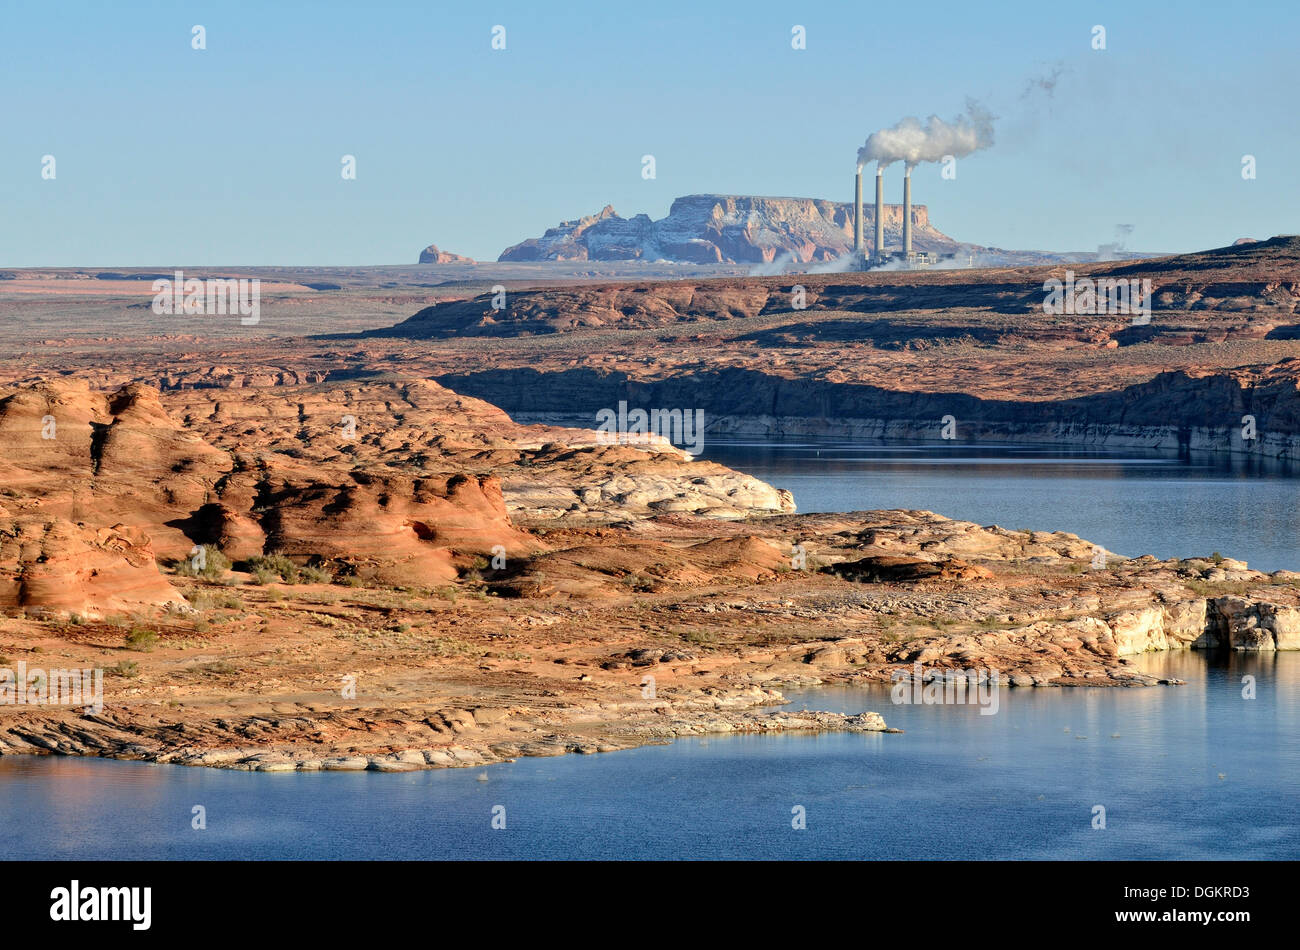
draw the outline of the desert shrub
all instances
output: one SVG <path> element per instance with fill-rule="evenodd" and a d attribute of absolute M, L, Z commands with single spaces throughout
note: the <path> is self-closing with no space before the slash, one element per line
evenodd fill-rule
<path fill-rule="evenodd" d="M 128 678 L 136 677 L 139 672 L 139 665 L 134 661 L 129 661 L 126 660 L 118 662 L 115 666 L 107 668 L 105 672 L 111 675 L 116 675 Z"/>
<path fill-rule="evenodd" d="M 301 569 L 300 574 L 300 580 L 305 583 L 330 583 L 333 579 L 333 574 L 327 569 L 323 567 L 313 567 L 309 566 Z"/>
<path fill-rule="evenodd" d="M 149 652 L 156 646 L 158 639 L 158 634 L 154 631 L 134 626 L 124 639 L 128 648 L 142 652 Z"/>
<path fill-rule="evenodd" d="M 255 578 L 262 574 L 269 574 L 277 576 L 285 582 L 290 584 L 298 582 L 302 570 L 291 560 L 281 552 L 276 551 L 268 555 L 258 555 L 248 560 L 247 564 Z M 260 580 L 256 583 L 266 584 L 268 580 Z"/>
<path fill-rule="evenodd" d="M 719 639 L 717 633 L 711 630 L 688 629 L 686 630 L 676 630 L 670 631 L 676 634 L 685 642 L 698 646 L 711 646 L 716 645 Z"/>
<path fill-rule="evenodd" d="M 437 596 L 442 599 L 453 603 L 457 600 L 458 592 L 454 587 L 446 586 L 448 587 L 442 587 L 437 590 Z"/>

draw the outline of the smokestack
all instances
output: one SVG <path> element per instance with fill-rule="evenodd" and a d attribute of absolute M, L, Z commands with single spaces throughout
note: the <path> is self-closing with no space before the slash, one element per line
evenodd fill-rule
<path fill-rule="evenodd" d="M 862 169 L 859 165 L 855 178 L 854 230 L 854 251 L 856 259 L 861 259 L 863 255 L 862 190 Z"/>
<path fill-rule="evenodd" d="M 903 254 L 905 260 L 910 256 L 912 249 L 912 213 L 911 190 L 911 167 L 905 171 L 904 188 L 903 229 Z"/>
<path fill-rule="evenodd" d="M 876 175 L 875 208 L 874 237 L 874 258 L 878 262 L 884 258 L 883 207 L 883 169 L 878 167 Z"/>

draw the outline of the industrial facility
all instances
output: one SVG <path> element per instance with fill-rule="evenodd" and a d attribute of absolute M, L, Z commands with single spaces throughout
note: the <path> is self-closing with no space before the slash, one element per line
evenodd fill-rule
<path fill-rule="evenodd" d="M 911 167 L 906 168 L 904 175 L 902 233 L 902 247 L 891 252 L 886 251 L 884 240 L 883 193 L 883 167 L 877 167 L 875 179 L 874 239 L 872 253 L 868 255 L 864 246 L 863 225 L 862 167 L 858 166 L 855 179 L 854 218 L 854 260 L 857 269 L 867 270 L 893 263 L 904 268 L 916 268 L 927 267 L 936 262 L 934 256 L 926 252 L 915 252 L 912 247 L 912 230 Z"/>

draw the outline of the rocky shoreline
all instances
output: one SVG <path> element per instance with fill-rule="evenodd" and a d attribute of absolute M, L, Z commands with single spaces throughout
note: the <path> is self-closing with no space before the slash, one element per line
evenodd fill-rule
<path fill-rule="evenodd" d="M 820 711 L 760 711 L 762 707 L 786 704 L 780 691 L 751 687 L 677 702 L 647 700 L 582 709 L 572 731 L 545 732 L 533 727 L 528 738 L 509 737 L 506 724 L 518 710 L 487 707 L 448 710 L 384 709 L 321 714 L 319 710 L 290 718 L 267 716 L 199 723 L 169 721 L 159 714 L 94 713 L 26 716 L 14 723 L 1 722 L 0 756 L 18 754 L 83 756 L 262 772 L 305 771 L 368 771 L 391 772 L 479 766 L 527 757 L 610 752 L 691 736 L 793 732 L 895 732 L 877 712 L 847 715 Z M 366 728 L 385 723 L 427 723 L 434 717 L 454 740 L 436 745 L 362 753 L 324 738 L 330 725 L 337 726 L 351 714 L 359 720 L 343 734 L 354 743 Z M 259 745 L 230 745 L 233 736 L 258 734 Z"/>
<path fill-rule="evenodd" d="M 954 418 L 954 426 L 962 443 L 1027 444 L 1169 452 L 1198 452 L 1237 455 L 1279 460 L 1300 460 L 1300 436 L 1284 433 L 1257 431 L 1253 438 L 1243 440 L 1241 424 L 1224 426 L 1158 426 L 1097 423 L 1012 424 L 975 420 L 961 424 Z M 741 415 L 706 416 L 706 438 L 759 438 L 775 440 L 812 437 L 871 442 L 907 443 L 936 442 L 943 439 L 946 426 L 942 416 L 931 419 L 831 418 L 793 416 Z M 590 413 L 523 411 L 511 414 L 519 423 L 577 427 L 592 424 Z"/>

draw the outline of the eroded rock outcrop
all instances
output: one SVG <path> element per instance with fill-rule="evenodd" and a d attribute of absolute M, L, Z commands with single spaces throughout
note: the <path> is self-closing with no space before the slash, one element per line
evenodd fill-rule
<path fill-rule="evenodd" d="M 1229 647 L 1234 650 L 1263 652 L 1300 649 L 1300 609 L 1269 602 L 1230 596 L 1217 598 L 1211 602 L 1211 624 L 1206 638 L 1213 640 L 1208 645 Z"/>
<path fill-rule="evenodd" d="M 1116 641 L 1119 656 L 1125 656 L 1155 651 L 1186 649 L 1228 649 L 1253 652 L 1300 649 L 1300 608 L 1283 606 L 1268 601 L 1228 596 L 1208 599 L 1189 599 L 1112 614 L 1106 619 Z"/>

